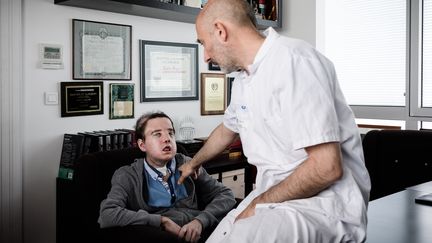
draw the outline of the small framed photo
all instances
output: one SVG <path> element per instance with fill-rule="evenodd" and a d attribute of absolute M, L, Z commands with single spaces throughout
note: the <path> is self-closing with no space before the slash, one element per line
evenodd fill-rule
<path fill-rule="evenodd" d="M 61 117 L 81 116 L 90 115 L 94 115 L 103 114 L 103 82 L 61 82 Z"/>
<path fill-rule="evenodd" d="M 83 20 L 73 19 L 73 79 L 124 80 L 131 80 L 131 42 L 132 26 Z"/>
<path fill-rule="evenodd" d="M 125 119 L 134 118 L 134 84 L 110 84 L 110 100 L 109 119 Z"/>
<path fill-rule="evenodd" d="M 221 69 L 219 65 L 217 64 L 211 63 L 213 62 L 208 62 L 208 70 L 215 71 L 221 71 Z"/>
<path fill-rule="evenodd" d="M 140 40 L 141 82 L 141 102 L 164 101 L 191 100 L 198 100 L 198 44 L 177 43 Z"/>
<path fill-rule="evenodd" d="M 226 78 L 226 74 L 210 73 L 201 73 L 201 115 L 220 115 L 224 113 L 226 106 L 225 102 Z"/>

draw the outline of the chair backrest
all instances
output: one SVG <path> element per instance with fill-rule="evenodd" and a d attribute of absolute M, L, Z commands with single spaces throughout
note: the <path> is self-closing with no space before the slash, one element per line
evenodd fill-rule
<path fill-rule="evenodd" d="M 432 180 L 432 132 L 427 131 L 407 130 L 372 130 L 367 133 L 363 140 L 363 147 L 366 166 L 370 174 L 372 186 L 370 196 L 370 201 L 402 190 L 408 187 L 424 182 Z"/>
<path fill-rule="evenodd" d="M 74 174 L 73 184 L 74 184 L 76 211 L 75 219 L 78 224 L 76 227 L 80 227 L 80 234 L 92 236 L 99 230 L 99 225 L 97 222 L 101 200 L 105 199 L 111 187 L 111 179 L 114 171 L 123 166 L 131 164 L 136 158 L 140 158 L 144 156 L 144 153 L 137 148 L 128 148 L 125 149 L 94 153 L 83 155 L 77 162 Z"/>

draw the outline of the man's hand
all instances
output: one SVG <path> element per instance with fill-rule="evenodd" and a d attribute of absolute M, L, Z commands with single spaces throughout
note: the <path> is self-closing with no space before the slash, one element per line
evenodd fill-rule
<path fill-rule="evenodd" d="M 179 167 L 179 170 L 181 173 L 180 177 L 177 183 L 181 185 L 188 176 L 192 176 L 193 179 L 197 179 L 199 174 L 199 171 L 200 167 L 196 168 L 193 167 L 190 161 L 188 161 Z"/>
<path fill-rule="evenodd" d="M 161 216 L 161 228 L 166 231 L 175 235 L 178 236 L 179 233 L 181 229 L 182 228 L 173 221 L 167 217 L 163 216 Z"/>
<path fill-rule="evenodd" d="M 247 218 L 253 216 L 255 213 L 255 208 L 256 204 L 253 200 L 236 218 L 234 222 L 236 222 L 238 220 Z"/>
<path fill-rule="evenodd" d="M 196 219 L 194 219 L 194 220 L 185 225 L 181 228 L 179 233 L 178 236 L 179 238 L 184 240 L 188 242 L 198 242 L 198 241 L 200 238 L 202 230 L 202 225 L 200 221 Z"/>

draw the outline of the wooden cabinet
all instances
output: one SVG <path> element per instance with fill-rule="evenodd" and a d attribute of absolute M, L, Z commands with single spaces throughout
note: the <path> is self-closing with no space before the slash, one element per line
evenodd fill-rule
<path fill-rule="evenodd" d="M 93 9 L 120 13 L 140 16 L 190 23 L 195 23 L 196 17 L 201 9 L 176 4 L 164 3 L 158 0 L 54 0 L 55 5 L 56 4 Z M 257 18 L 257 22 L 260 29 L 264 29 L 268 27 L 280 28 L 282 17 L 281 11 L 282 7 L 282 0 L 265 0 L 266 4 L 266 18 L 275 19 L 273 20 Z M 253 6 L 257 6 L 258 0 L 246 0 Z"/>

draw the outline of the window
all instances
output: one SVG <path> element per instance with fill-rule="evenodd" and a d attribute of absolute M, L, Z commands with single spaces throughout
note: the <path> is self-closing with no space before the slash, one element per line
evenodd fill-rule
<path fill-rule="evenodd" d="M 432 122 L 427 122 L 421 121 L 420 124 L 420 129 L 427 129 L 432 130 Z"/>
<path fill-rule="evenodd" d="M 325 0 L 325 12 L 324 53 L 334 62 L 340 83 L 349 105 L 405 106 L 406 54 L 406 0 Z"/>
<path fill-rule="evenodd" d="M 422 100 L 422 107 L 427 107 L 432 108 L 432 0 L 425 0 L 424 2 L 422 24 L 423 28 L 422 49 L 423 49 L 422 54 L 422 96 L 421 94 Z"/>
<path fill-rule="evenodd" d="M 342 90 L 348 102 L 351 106 L 357 118 L 393 120 L 405 120 L 407 129 L 418 129 L 419 120 L 432 121 L 432 0 L 326 0 L 317 2 L 317 48 L 334 62 Z"/>
<path fill-rule="evenodd" d="M 410 0 L 412 10 L 411 13 L 411 33 L 410 37 L 411 41 L 410 66 L 411 64 L 410 84 L 410 116 L 419 117 L 432 117 L 432 28 L 431 24 L 432 18 L 432 0 Z"/>

